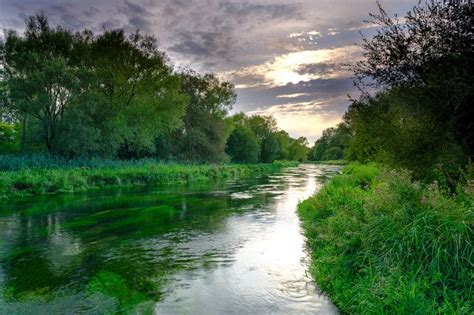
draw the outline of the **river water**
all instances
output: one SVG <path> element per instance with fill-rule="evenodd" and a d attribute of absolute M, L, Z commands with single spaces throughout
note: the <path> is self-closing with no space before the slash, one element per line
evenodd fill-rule
<path fill-rule="evenodd" d="M 42 196 L 0 203 L 0 314 L 109 314 L 114 313 L 155 314 L 336 314 L 337 310 L 327 298 L 319 292 L 307 274 L 309 260 L 296 211 L 297 204 L 318 190 L 325 181 L 338 172 L 339 167 L 303 164 L 298 167 L 256 177 L 209 184 L 149 189 L 138 189 L 71 195 Z"/>

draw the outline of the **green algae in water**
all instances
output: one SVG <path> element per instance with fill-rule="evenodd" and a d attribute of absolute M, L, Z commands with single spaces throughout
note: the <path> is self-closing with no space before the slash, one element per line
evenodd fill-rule
<path fill-rule="evenodd" d="M 305 170 L 285 173 L 274 177 L 267 175 L 235 181 L 150 189 L 142 188 L 68 195 L 54 195 L 8 200 L 0 204 L 0 314 L 22 314 L 34 312 L 38 314 L 69 314 L 73 313 L 102 314 L 130 313 L 150 314 L 175 292 L 188 287 L 190 281 L 199 281 L 215 271 L 225 274 L 241 263 L 235 256 L 241 249 L 265 238 L 264 232 L 276 222 L 275 207 L 292 196 L 283 193 L 297 186 L 306 187 L 308 180 Z M 184 299 L 177 297 L 178 309 L 189 309 Z M 255 269 L 237 270 L 243 278 L 254 273 Z M 286 307 L 289 303 L 282 299 L 271 304 Z M 226 292 L 230 284 L 223 281 L 221 291 Z M 196 310 L 207 311 L 206 307 L 195 306 Z M 291 230 L 298 235 L 299 231 L 297 226 Z M 225 296 L 214 299 L 225 301 Z"/>

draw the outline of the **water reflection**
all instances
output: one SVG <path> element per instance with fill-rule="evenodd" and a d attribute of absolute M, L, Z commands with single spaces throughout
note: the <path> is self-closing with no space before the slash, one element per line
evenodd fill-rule
<path fill-rule="evenodd" d="M 164 313 L 295 313 L 336 312 L 328 300 L 319 295 L 306 274 L 307 258 L 295 210 L 298 202 L 311 194 L 329 177 L 338 171 L 337 167 L 304 165 L 280 173 L 256 178 L 214 184 L 153 190 L 133 190 L 110 193 L 40 197 L 0 204 L 0 313 L 25 313 L 34 309 L 36 313 L 111 313 L 115 312 Z"/>

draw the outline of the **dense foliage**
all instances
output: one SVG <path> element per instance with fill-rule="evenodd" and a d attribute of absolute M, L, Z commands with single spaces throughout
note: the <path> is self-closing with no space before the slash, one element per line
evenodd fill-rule
<path fill-rule="evenodd" d="M 411 170 L 418 179 L 433 180 L 440 167 L 453 179 L 459 176 L 459 168 L 465 166 L 474 152 L 473 106 L 474 84 L 474 36 L 472 26 L 473 6 L 469 4 L 463 5 L 445 5 L 439 2 L 430 2 L 416 6 L 402 19 L 392 18 L 379 6 L 379 13 L 373 14 L 370 23 L 380 26 L 374 38 L 364 38 L 364 58 L 353 67 L 358 87 L 363 92 L 361 98 L 353 100 L 344 118 L 344 122 L 337 127 L 326 130 L 312 149 L 309 158 L 316 161 L 343 158 L 365 162 L 374 161 Z"/>
<path fill-rule="evenodd" d="M 474 307 L 472 297 L 472 266 L 474 255 L 472 244 L 473 229 L 471 223 L 473 219 L 474 195 L 472 184 L 458 187 L 458 194 L 450 197 L 436 184 L 426 186 L 412 181 L 408 172 L 381 170 L 373 165 L 350 165 L 344 171 L 344 175 L 337 176 L 322 188 L 318 194 L 299 205 L 299 212 L 313 257 L 311 272 L 323 291 L 327 292 L 343 313 L 368 314 L 471 314 Z"/>
<path fill-rule="evenodd" d="M 449 171 L 457 171 L 460 165 L 465 165 L 474 152 L 473 105 L 474 97 L 474 35 L 472 27 L 473 6 L 469 4 L 463 5 L 447 5 L 437 2 L 417 5 L 402 21 L 391 18 L 381 7 L 379 14 L 372 15 L 374 23 L 380 26 L 377 35 L 373 38 L 364 40 L 365 57 L 354 68 L 358 83 L 363 90 L 367 84 L 378 90 L 377 95 L 371 96 L 367 93 L 360 99 L 353 102 L 344 119 L 353 131 L 349 146 L 350 155 L 361 161 L 373 160 L 412 170 L 417 178 L 429 176 L 441 163 Z"/>
<path fill-rule="evenodd" d="M 329 128 L 324 130 L 322 136 L 316 141 L 314 145 L 311 149 L 309 153 L 308 159 L 314 161 L 319 161 L 340 160 L 345 157 L 345 151 L 349 143 L 351 136 L 351 132 L 348 126 L 344 123 L 340 123 L 337 127 Z"/>
<path fill-rule="evenodd" d="M 231 130 L 226 150 L 234 162 L 251 162 L 260 161 L 266 163 L 270 163 L 276 160 L 306 161 L 308 154 L 308 144 L 306 138 L 302 137 L 295 139 L 291 138 L 287 132 L 278 129 L 275 119 L 270 116 L 261 116 L 257 115 L 249 117 L 245 116 L 242 112 L 229 118 L 228 123 Z"/>
<path fill-rule="evenodd" d="M 93 158 L 124 159 L 154 158 L 198 162 L 224 162 L 230 159 L 237 162 L 271 162 L 278 159 L 306 160 L 306 143 L 302 139 L 294 140 L 276 127 L 276 122 L 270 117 L 241 117 L 245 124 L 233 124 L 234 120 L 227 117 L 236 97 L 233 85 L 222 81 L 212 74 L 201 75 L 190 70 L 175 72 L 168 63 L 165 54 L 158 50 L 156 38 L 136 32 L 128 35 L 122 30 L 107 30 L 97 35 L 88 30 L 75 33 L 60 26 L 53 28 L 44 15 L 38 14 L 27 19 L 25 34 L 21 35 L 9 29 L 0 48 L 2 58 L 0 69 L 0 116 L 2 121 L 0 139 L 0 153 L 44 153 L 71 158 Z"/>

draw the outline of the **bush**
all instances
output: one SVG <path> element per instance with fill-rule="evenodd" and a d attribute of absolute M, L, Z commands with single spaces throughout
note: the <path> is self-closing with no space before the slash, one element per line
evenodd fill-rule
<path fill-rule="evenodd" d="M 404 314 L 449 313 L 454 314 L 471 314 L 473 309 L 472 274 L 473 261 L 472 230 L 474 198 L 472 187 L 463 187 L 456 196 L 446 195 L 436 184 L 424 185 L 412 181 L 407 171 L 381 171 L 374 165 L 350 165 L 344 170 L 344 174 L 333 178 L 318 194 L 299 205 L 299 212 L 312 254 L 311 273 L 323 291 L 327 292 L 343 313 Z"/>

